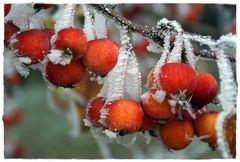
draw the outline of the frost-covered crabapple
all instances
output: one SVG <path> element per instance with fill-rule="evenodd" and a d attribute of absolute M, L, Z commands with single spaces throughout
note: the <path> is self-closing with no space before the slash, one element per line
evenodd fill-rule
<path fill-rule="evenodd" d="M 10 13 L 11 8 L 11 4 L 4 4 L 4 16 L 8 15 L 9 11 Z"/>
<path fill-rule="evenodd" d="M 143 121 L 144 115 L 144 114 L 141 107 L 136 101 L 129 99 L 121 99 L 119 100 L 112 101 L 109 103 L 107 103 L 107 105 L 103 112 L 102 110 L 101 113 L 101 117 L 104 116 L 105 116 L 104 121 L 104 123 L 109 130 L 114 131 L 121 131 L 129 133 L 137 132 L 141 127 Z"/>
<path fill-rule="evenodd" d="M 9 45 L 10 38 L 14 35 L 13 34 L 17 33 L 21 29 L 14 24 L 13 23 L 12 21 L 9 21 L 5 23 L 4 26 L 4 45 L 7 46 Z"/>
<path fill-rule="evenodd" d="M 194 70 L 188 65 L 183 63 L 168 63 L 162 66 L 160 71 L 159 78 L 160 84 L 163 90 L 166 91 L 167 95 L 174 94 L 179 94 L 180 91 L 182 91 L 186 90 L 186 93 L 184 93 L 188 96 L 192 94 L 196 87 L 197 82 L 196 78 L 196 74 Z"/>
<path fill-rule="evenodd" d="M 50 61 L 48 61 L 46 66 L 45 73 L 47 80 L 53 84 L 57 86 L 64 87 L 71 87 L 75 84 L 79 82 L 83 77 L 85 72 L 85 70 L 80 61 L 81 60 L 72 60 L 69 64 L 65 65 L 58 64 L 54 64 Z"/>
<path fill-rule="evenodd" d="M 57 39 L 55 43 L 55 48 L 61 50 L 65 51 L 65 54 L 72 55 L 73 57 L 73 59 L 78 59 L 84 55 L 87 49 L 88 43 L 87 44 L 87 39 L 84 32 L 80 29 L 76 28 L 67 28 L 60 30 L 57 34 Z"/>
<path fill-rule="evenodd" d="M 118 47 L 112 40 L 104 38 L 105 39 L 97 39 L 89 41 L 88 44 L 87 50 L 83 57 L 83 64 L 91 71 L 101 76 L 105 76 L 107 73 L 113 69 L 117 62 L 118 56 Z"/>
<path fill-rule="evenodd" d="M 17 55 L 21 57 L 28 57 L 30 58 L 32 62 L 30 63 L 34 64 L 39 62 L 42 61 L 46 54 L 49 52 L 50 48 L 50 43 L 47 35 L 42 31 L 38 29 L 31 29 L 17 34 L 16 37 L 16 41 L 13 45 L 13 46 L 17 51 Z"/>
<path fill-rule="evenodd" d="M 195 120 L 195 125 L 196 135 L 199 137 L 206 136 L 203 138 L 201 138 L 201 141 L 208 143 L 210 147 L 215 147 L 217 144 L 217 136 L 216 125 L 217 119 L 219 112 L 215 111 L 210 111 L 210 112 L 202 114 L 199 118 Z"/>
<path fill-rule="evenodd" d="M 4 123 L 4 127 L 6 128 L 14 124 L 19 122 L 19 120 L 20 122 L 23 116 L 22 112 L 19 110 L 16 110 L 12 111 L 12 112 L 8 114 L 4 114 L 2 118 L 2 119 Z"/>
<path fill-rule="evenodd" d="M 198 75 L 197 76 L 197 84 L 196 88 L 193 93 L 192 97 L 191 102 L 194 106 L 196 108 L 201 108 L 205 105 L 209 103 L 216 97 L 218 88 L 216 79 L 209 73 L 206 72 Z"/>
<path fill-rule="evenodd" d="M 143 104 L 143 110 L 146 115 L 152 118 L 157 119 L 168 119 L 174 117 L 176 113 L 172 112 L 172 109 L 169 103 L 168 104 L 168 100 L 165 96 L 165 99 L 161 102 L 163 103 L 158 102 L 154 97 L 154 95 L 156 92 L 157 91 L 152 91 L 154 92 L 149 93 L 146 99 L 144 99 Z"/>
<path fill-rule="evenodd" d="M 102 127 L 102 125 L 103 124 L 99 123 L 100 115 L 100 111 L 104 105 L 106 101 L 106 99 L 102 97 L 98 97 L 94 99 L 88 104 L 87 109 L 87 116 L 88 120 L 92 123 L 93 126 L 97 128 Z"/>
<path fill-rule="evenodd" d="M 180 150 L 186 148 L 192 141 L 192 139 L 194 135 L 194 130 L 193 126 L 190 122 L 186 120 L 182 120 L 173 118 L 166 122 L 164 125 L 160 126 L 160 135 L 161 139 L 166 146 L 170 149 L 176 150 Z"/>

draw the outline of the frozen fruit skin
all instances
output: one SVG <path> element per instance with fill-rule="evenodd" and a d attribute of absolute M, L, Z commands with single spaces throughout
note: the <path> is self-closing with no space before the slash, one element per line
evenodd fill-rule
<path fill-rule="evenodd" d="M 197 84 L 196 88 L 193 93 L 191 101 L 192 104 L 196 106 L 194 107 L 200 108 L 209 103 L 216 97 L 218 88 L 216 79 L 209 73 L 205 72 L 207 73 L 204 73 L 197 75 Z"/>
<path fill-rule="evenodd" d="M 194 135 L 194 129 L 191 123 L 192 122 L 190 122 L 186 120 L 174 119 L 168 120 L 165 124 L 160 127 L 160 135 L 161 139 L 166 146 L 170 149 L 176 150 L 180 150 L 186 148 L 192 141 L 192 139 Z"/>
<path fill-rule="evenodd" d="M 122 131 L 130 133 L 135 132 L 137 132 L 141 127 L 143 121 L 144 115 L 141 107 L 136 101 L 129 99 L 120 99 L 122 100 L 117 100 L 113 101 L 110 103 L 108 103 L 106 107 L 107 115 L 104 121 L 108 129 L 109 129 L 112 131 Z"/>
<path fill-rule="evenodd" d="M 99 98 L 96 98 L 89 103 L 87 109 L 87 117 L 90 121 L 94 127 L 99 128 L 103 126 L 101 125 L 103 124 L 99 123 L 100 115 L 100 111 L 104 105 L 106 101 L 106 99 L 102 97 L 97 97 Z"/>
<path fill-rule="evenodd" d="M 87 49 L 87 45 L 88 45 L 86 36 L 85 35 L 83 31 L 79 29 L 75 28 L 67 28 L 59 31 L 57 35 L 57 39 L 55 43 L 55 48 L 58 49 L 63 50 L 70 49 L 73 55 L 73 59 L 78 59 L 84 55 Z"/>
<path fill-rule="evenodd" d="M 53 84 L 57 86 L 64 87 L 71 87 L 75 84 L 79 82 L 83 77 L 85 72 L 84 68 L 81 63 L 80 60 L 73 60 L 69 63 L 71 64 L 64 65 L 58 64 L 54 64 L 50 61 L 47 63 L 45 71 L 46 74 L 46 78 Z"/>
<path fill-rule="evenodd" d="M 168 119 L 175 116 L 176 114 L 172 112 L 172 110 L 167 98 L 166 97 L 162 103 L 157 102 L 153 97 L 156 91 L 154 93 L 154 91 L 148 94 L 148 98 L 143 102 L 143 110 L 146 115 L 152 118 L 157 119 Z"/>
<path fill-rule="evenodd" d="M 88 47 L 86 52 L 84 56 L 83 57 L 83 64 L 91 71 L 99 75 L 104 76 L 110 71 L 113 69 L 117 62 L 118 56 L 118 47 L 114 42 L 109 39 L 96 39 L 88 42 Z"/>
<path fill-rule="evenodd" d="M 9 43 L 11 36 L 21 30 L 20 29 L 19 27 L 18 27 L 10 21 L 8 21 L 8 22 L 4 24 L 4 45 L 7 46 L 9 45 Z"/>
<path fill-rule="evenodd" d="M 205 138 L 200 139 L 202 140 L 201 141 L 205 142 L 209 144 L 209 146 L 215 146 L 217 141 L 217 134 L 215 126 L 216 124 L 217 119 L 219 112 L 214 111 L 210 111 L 210 112 L 203 114 L 195 121 L 195 126 L 196 134 L 198 137 L 205 136 L 209 136 Z"/>
<path fill-rule="evenodd" d="M 183 63 L 168 63 L 164 65 L 161 68 L 159 76 L 160 84 L 162 87 L 162 88 L 168 95 L 173 94 L 178 94 L 180 91 L 187 90 L 186 95 L 188 96 L 192 94 L 196 87 L 196 74 L 194 70 L 188 65 Z"/>
<path fill-rule="evenodd" d="M 43 31 L 36 29 L 30 29 L 32 30 L 25 31 L 20 33 L 16 35 L 16 40 L 18 40 L 14 43 L 14 47 L 17 51 L 17 55 L 21 57 L 28 57 L 32 60 L 32 64 L 38 63 L 38 62 L 42 61 L 47 53 L 49 52 L 50 48 L 50 43 L 48 37 Z"/>
<path fill-rule="evenodd" d="M 11 4 L 4 4 L 4 16 L 8 15 L 9 11 L 10 13 L 11 8 Z"/>

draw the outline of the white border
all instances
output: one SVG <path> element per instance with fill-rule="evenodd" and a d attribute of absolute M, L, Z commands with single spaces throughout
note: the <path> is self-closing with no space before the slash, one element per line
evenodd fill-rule
<path fill-rule="evenodd" d="M 0 70 L 1 73 L 0 78 L 1 82 L 0 86 L 1 90 L 0 97 L 1 98 L 0 102 L 1 104 L 0 109 L 0 113 L 1 117 L 3 113 L 3 87 L 4 89 L 3 82 L 3 46 L 4 48 L 3 41 L 3 30 L 4 26 L 3 11 L 3 3 L 25 3 L 36 2 L 55 3 L 59 3 L 57 4 L 66 3 L 204 3 L 225 4 L 237 4 L 237 15 L 236 13 L 237 21 L 237 34 L 239 31 L 239 26 L 240 8 L 239 3 L 240 1 L 236 0 L 201 0 L 202 1 L 197 0 L 193 1 L 187 0 L 176 0 L 172 1 L 166 0 L 150 0 L 146 1 L 138 0 L 116 0 L 118 1 L 108 0 L 101 1 L 97 0 L 50 0 L 52 1 L 46 0 L 5 0 L 1 0 L 0 3 L 1 3 L 0 14 L 0 27 L 1 31 L 0 36 L 0 61 L 1 59 Z M 0 138 L 0 161 L 4 160 L 3 153 L 3 149 L 4 143 L 3 138 Z M 240 113 L 239 106 L 240 102 L 239 99 L 239 95 L 237 98 L 237 126 L 238 126 L 240 125 L 239 114 Z M 238 61 L 240 58 L 240 49 L 238 45 L 240 44 L 239 37 L 238 35 L 237 40 L 237 59 Z M 235 147 L 240 148 L 240 144 L 239 140 L 240 134 L 240 128 L 238 127 L 237 130 L 237 146 Z M 239 70 L 240 68 L 237 60 L 237 78 L 238 84 L 239 82 Z M 3 137 L 3 122 L 1 121 L 0 127 L 1 131 L 0 132 L 0 136 Z M 231 161 L 236 161 L 236 159 L 240 159 L 239 149 L 237 151 L 237 156 L 235 160 L 227 160 Z M 226 159 L 222 159 L 212 160 L 211 158 L 211 161 L 225 161 Z M 51 159 L 52 161 L 59 160 L 61 159 Z M 7 161 L 16 161 L 14 160 L 8 159 Z M 167 161 L 174 161 L 172 160 L 164 160 Z M 156 161 L 154 160 L 147 160 L 150 161 Z M 45 160 L 39 160 L 42 161 L 47 161 Z M 190 161 L 194 161 L 192 160 L 187 160 Z M 206 161 L 208 160 L 204 160 L 202 161 Z M 33 160 L 28 160 L 31 161 Z"/>

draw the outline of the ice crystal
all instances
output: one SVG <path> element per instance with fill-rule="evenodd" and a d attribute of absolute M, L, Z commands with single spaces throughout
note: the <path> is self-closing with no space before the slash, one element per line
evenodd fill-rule
<path fill-rule="evenodd" d="M 12 5 L 11 9 L 9 13 L 5 18 L 6 21 L 11 21 L 23 31 L 29 29 L 29 17 L 33 16 L 35 13 L 35 12 L 33 8 L 30 4 L 12 4 Z"/>
<path fill-rule="evenodd" d="M 96 36 L 98 39 L 103 38 L 107 38 L 107 20 L 105 16 L 98 12 L 99 11 L 94 10 L 94 27 L 96 35 Z"/>
<path fill-rule="evenodd" d="M 29 19 L 29 25 L 30 29 L 43 29 L 44 27 L 43 22 L 45 15 L 43 11 L 44 10 L 40 10 L 40 11 L 31 17 Z"/>
<path fill-rule="evenodd" d="M 149 43 L 150 44 L 146 47 L 149 52 L 158 53 L 159 53 L 164 49 L 162 47 L 151 39 L 147 38 L 147 39 Z"/>
<path fill-rule="evenodd" d="M 56 49 L 51 49 L 48 55 L 46 56 L 50 59 L 49 60 L 55 64 L 59 64 L 64 65 L 69 64 L 71 61 L 73 56 L 72 55 L 68 55 L 64 53 L 64 51 Z"/>
<path fill-rule="evenodd" d="M 96 36 L 95 35 L 93 21 L 92 14 L 89 9 L 87 5 L 83 4 L 80 6 L 82 6 L 84 17 L 85 18 L 84 21 L 84 25 L 83 30 L 85 33 L 88 41 L 95 39 Z"/>
<path fill-rule="evenodd" d="M 193 52 L 193 48 L 191 43 L 189 39 L 184 39 L 184 45 L 186 53 L 186 57 L 190 66 L 194 69 L 195 69 L 196 64 L 196 60 L 195 56 Z"/>
<path fill-rule="evenodd" d="M 153 97 L 157 102 L 162 103 L 164 101 L 166 94 L 166 92 L 162 90 L 157 90 Z"/>

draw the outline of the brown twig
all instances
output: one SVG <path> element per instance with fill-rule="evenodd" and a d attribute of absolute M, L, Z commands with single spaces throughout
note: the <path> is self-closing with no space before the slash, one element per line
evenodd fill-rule
<path fill-rule="evenodd" d="M 171 30 L 172 33 L 176 32 L 172 29 L 161 27 L 162 28 L 144 26 L 135 24 L 133 23 L 129 20 L 121 16 L 110 7 L 108 6 L 110 5 L 102 4 L 90 4 L 92 7 L 108 17 L 109 18 L 116 23 L 122 26 L 126 26 L 127 28 L 133 32 L 137 32 L 138 33 L 145 37 L 150 38 L 156 42 L 162 44 L 165 33 L 166 32 L 170 30 Z M 216 54 L 216 53 L 206 50 L 197 50 L 199 51 L 194 51 L 194 54 L 197 56 L 208 59 L 215 60 L 217 59 Z M 236 62 L 236 58 L 233 56 L 227 55 L 228 58 L 230 62 L 234 63 Z M 198 35 L 186 32 L 183 33 L 193 35 L 195 36 L 199 36 Z"/>

